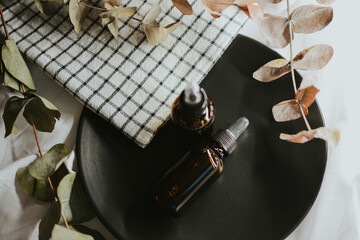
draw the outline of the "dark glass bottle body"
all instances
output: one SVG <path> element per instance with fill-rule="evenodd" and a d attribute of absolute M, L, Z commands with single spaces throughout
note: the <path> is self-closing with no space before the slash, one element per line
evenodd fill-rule
<path fill-rule="evenodd" d="M 176 216 L 182 208 L 201 187 L 213 176 L 221 174 L 223 167 L 223 163 L 222 158 L 224 154 L 223 150 L 215 144 L 209 145 L 201 144 L 188 152 L 171 168 L 155 186 L 153 189 L 156 201 L 161 205 L 167 208 Z"/>

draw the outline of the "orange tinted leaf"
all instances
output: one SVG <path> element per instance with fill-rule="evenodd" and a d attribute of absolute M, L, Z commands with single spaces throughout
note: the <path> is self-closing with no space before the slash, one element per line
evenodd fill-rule
<path fill-rule="evenodd" d="M 324 28 L 332 21 L 333 17 L 333 9 L 330 7 L 325 7 L 313 5 L 305 5 L 297 8 L 292 12 L 290 16 L 290 20 L 292 24 L 293 30 L 296 33 L 312 33 L 320 30 Z"/>
<path fill-rule="evenodd" d="M 305 143 L 309 141 L 314 138 L 317 138 L 322 139 L 328 142 L 330 146 L 335 147 L 338 143 L 340 138 L 340 134 L 339 130 L 332 128 L 334 129 L 324 128 L 326 127 L 322 127 L 308 131 L 302 131 L 294 135 L 287 134 L 281 133 L 280 135 L 280 139 L 296 143 Z"/>
<path fill-rule="evenodd" d="M 210 13 L 215 12 L 220 12 L 224 10 L 228 7 L 232 5 L 233 4 L 235 0 L 201 0 L 202 5 L 206 8 L 204 9 Z"/>
<path fill-rule="evenodd" d="M 235 4 L 239 6 L 244 7 L 258 2 L 260 0 L 235 0 Z"/>
<path fill-rule="evenodd" d="M 289 72 L 290 72 L 291 68 L 289 61 L 285 59 L 276 59 L 267 63 L 261 67 L 256 71 L 253 74 L 253 78 L 254 78 L 259 81 L 264 82 L 269 82 L 279 78 Z"/>
<path fill-rule="evenodd" d="M 172 0 L 172 1 L 174 5 L 182 14 L 186 15 L 190 15 L 194 12 L 193 11 L 192 7 L 187 0 Z"/>
<path fill-rule="evenodd" d="M 304 50 L 297 54 L 293 60 L 294 67 L 295 69 L 304 70 L 317 70 L 322 68 L 329 62 L 332 57 L 333 53 L 333 49 L 331 46 L 323 44 L 319 44 L 321 45 L 316 45 L 308 48 Z"/>
<path fill-rule="evenodd" d="M 272 107 L 272 111 L 274 119 L 278 122 L 281 122 L 293 120 L 297 119 L 301 117 L 301 112 L 299 106 L 299 105 L 296 100 L 288 100 L 281 102 Z M 307 115 L 308 111 L 307 107 L 303 106 L 302 107 L 305 115 Z"/>

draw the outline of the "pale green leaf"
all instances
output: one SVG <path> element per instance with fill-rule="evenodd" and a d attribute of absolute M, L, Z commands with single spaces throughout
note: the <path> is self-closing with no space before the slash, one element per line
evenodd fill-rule
<path fill-rule="evenodd" d="M 37 199 L 43 201 L 49 201 L 53 200 L 53 195 L 50 187 L 47 181 L 45 180 L 38 180 L 31 176 L 31 175 L 28 170 L 28 168 L 19 168 L 17 171 L 16 175 L 16 179 L 19 184 L 24 191 L 29 195 L 32 196 Z"/>
<path fill-rule="evenodd" d="M 1 56 L 2 54 L 2 60 L 5 68 L 8 73 L 17 80 L 21 82 L 29 88 L 34 90 L 36 89 L 32 78 L 29 70 L 14 40 L 10 39 L 5 41 L 5 43 L 2 47 Z"/>
<path fill-rule="evenodd" d="M 55 225 L 52 231 L 51 238 L 49 239 L 54 240 L 93 240 L 95 239 L 91 236 L 84 234 L 81 233 L 73 229 L 68 229 L 65 227 L 59 225 Z"/>
<path fill-rule="evenodd" d="M 64 4 L 64 0 L 35 0 L 35 4 L 39 11 L 47 16 L 55 14 Z"/>
<path fill-rule="evenodd" d="M 71 152 L 67 145 L 63 144 L 56 144 L 41 157 L 38 158 L 28 166 L 29 171 L 31 175 L 35 178 L 39 180 L 45 180 L 53 174 L 60 166 L 66 159 Z"/>
<path fill-rule="evenodd" d="M 62 213 L 69 222 L 74 223 L 81 223 L 87 221 L 91 219 L 95 216 L 91 206 L 88 201 L 82 186 L 80 179 L 76 177 L 76 173 L 70 173 L 62 179 L 58 187 L 57 192 L 59 200 L 61 204 Z"/>

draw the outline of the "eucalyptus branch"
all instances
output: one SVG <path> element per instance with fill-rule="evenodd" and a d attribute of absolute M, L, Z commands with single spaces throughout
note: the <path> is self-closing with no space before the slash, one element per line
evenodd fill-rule
<path fill-rule="evenodd" d="M 38 149 L 39 153 L 42 158 L 43 154 L 40 144 L 38 136 L 34 122 L 31 114 L 29 114 L 30 119 L 34 134 Z M 6 22 L 3 14 L 2 7 L 0 4 L 0 12 L 2 21 L 6 35 L 6 39 L 10 39 L 10 37 L 7 28 Z M 51 180 L 49 176 L 47 179 L 53 195 L 54 197 L 55 202 L 59 201 L 56 192 L 54 188 Z M 61 215 L 67 228 L 69 229 L 69 225 L 65 217 L 61 211 Z M 23 83 L 20 84 L 22 92 L 24 95 L 26 93 L 26 89 Z"/>
<path fill-rule="evenodd" d="M 289 0 L 286 0 L 287 4 L 287 15 L 289 27 L 290 40 L 289 44 L 290 54 L 290 59 L 291 75 L 293 86 L 295 94 L 296 95 L 298 88 L 297 90 L 295 74 L 293 63 L 293 35 L 292 24 L 290 20 L 290 5 Z M 304 120 L 306 126 L 309 131 L 312 130 L 312 129 L 302 108 L 300 103 L 297 101 L 302 117 Z"/>

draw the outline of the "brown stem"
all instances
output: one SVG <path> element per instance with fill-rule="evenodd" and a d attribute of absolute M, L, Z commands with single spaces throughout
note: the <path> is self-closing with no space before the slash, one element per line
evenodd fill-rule
<path fill-rule="evenodd" d="M 290 37 L 290 41 L 289 45 L 290 51 L 290 58 L 291 74 L 293 86 L 295 94 L 296 95 L 298 88 L 297 90 L 296 82 L 295 73 L 293 65 L 293 34 L 292 25 L 290 19 L 290 5 L 289 0 L 287 0 L 287 15 L 289 27 Z M 301 106 L 299 102 L 298 103 L 298 104 L 302 117 L 304 120 L 306 126 L 309 131 L 311 130 L 311 127 Z"/>
<path fill-rule="evenodd" d="M 141 23 L 143 21 L 139 19 L 132 16 L 128 17 L 130 18 L 137 21 Z"/>
<path fill-rule="evenodd" d="M 30 113 L 29 115 L 30 119 L 34 134 L 38 149 L 40 156 L 42 157 L 43 155 L 37 133 L 35 125 L 33 121 L 32 115 Z M 55 202 L 59 201 L 59 200 L 57 196 L 56 192 L 54 188 L 51 180 L 49 176 L 47 179 L 47 180 L 51 189 Z M 61 211 L 61 215 L 67 228 L 69 229 L 69 225 L 65 217 Z M 21 88 L 23 93 L 26 93 L 26 90 L 24 84 L 21 84 Z"/>
<path fill-rule="evenodd" d="M 7 28 L 6 22 L 3 14 L 2 7 L 0 4 L 0 11 L 1 17 L 3 24 L 6 35 L 6 39 L 10 39 L 10 38 Z"/>
<path fill-rule="evenodd" d="M 85 3 L 83 2 L 78 1 L 78 4 L 91 8 L 96 9 L 102 11 L 107 11 L 107 9 L 93 6 Z"/>

